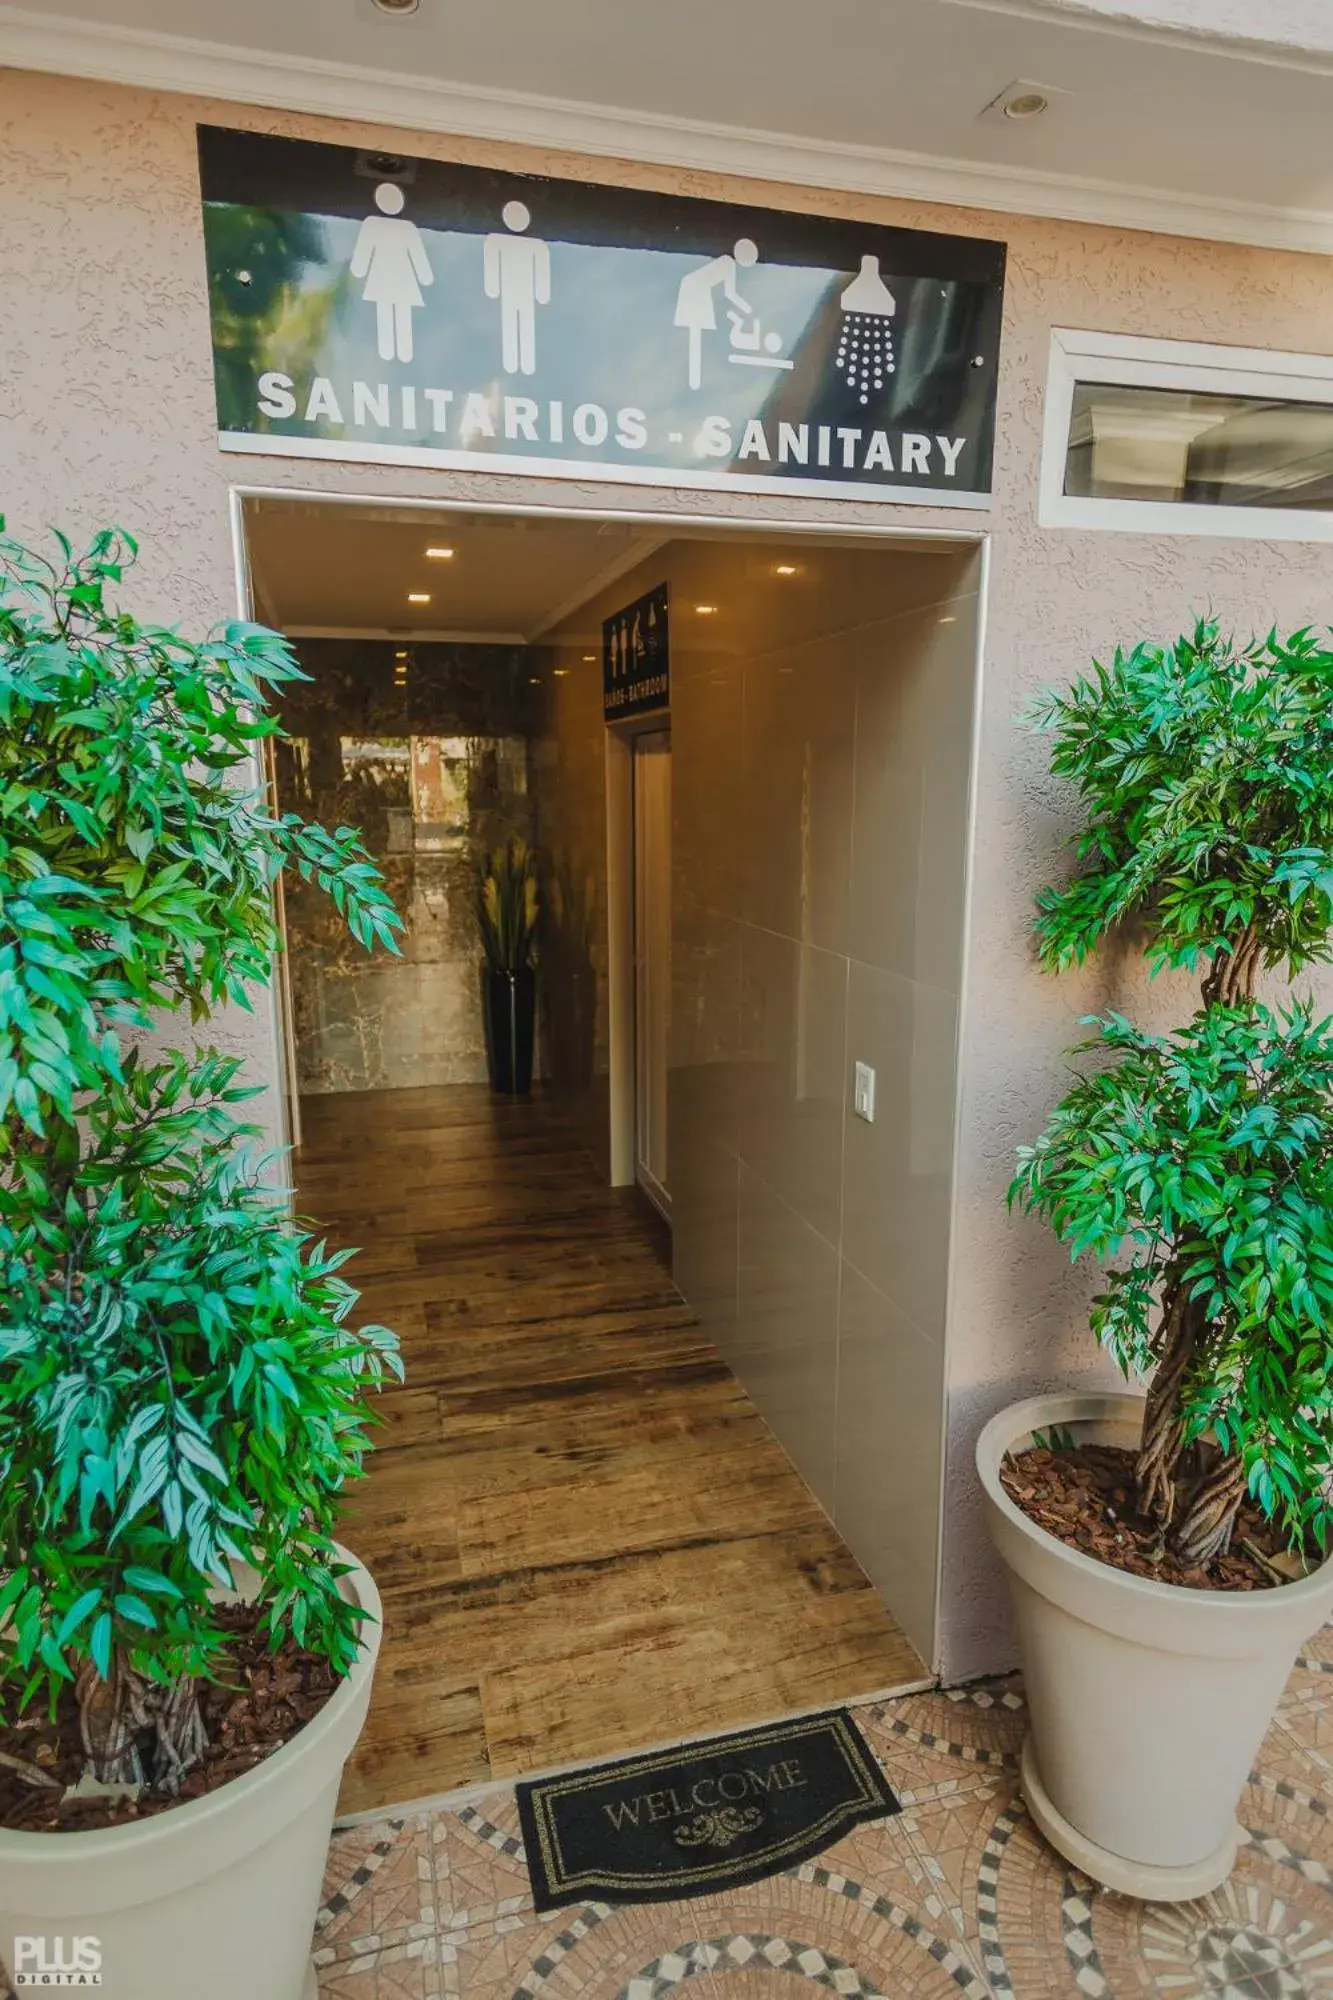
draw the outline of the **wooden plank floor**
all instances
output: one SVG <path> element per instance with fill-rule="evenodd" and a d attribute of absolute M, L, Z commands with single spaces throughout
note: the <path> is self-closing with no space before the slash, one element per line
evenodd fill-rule
<path fill-rule="evenodd" d="M 363 1246 L 346 1274 L 363 1289 L 362 1316 L 394 1326 L 402 1340 L 408 1384 L 385 1395 L 380 1447 L 349 1497 L 342 1533 L 373 1571 L 386 1604 L 386 1630 L 369 1723 L 344 1784 L 343 1811 L 362 1811 L 918 1681 L 921 1663 L 671 1282 L 662 1226 L 637 1191 L 609 1190 L 557 1105 L 500 1103 L 478 1087 L 321 1096 L 303 1101 L 305 1142 L 298 1157 L 299 1206 L 337 1242 Z"/>

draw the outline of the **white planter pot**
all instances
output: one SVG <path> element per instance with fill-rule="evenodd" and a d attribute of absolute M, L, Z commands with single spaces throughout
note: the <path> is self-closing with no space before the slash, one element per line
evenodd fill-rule
<path fill-rule="evenodd" d="M 1004 1491 L 998 1474 L 1005 1455 L 1030 1443 L 1034 1431 L 1065 1426 L 1081 1441 L 1137 1447 L 1144 1404 L 1136 1396 L 1086 1393 L 1036 1397 L 1008 1407 L 986 1426 L 976 1446 L 989 1529 L 1005 1569 L 1014 1607 L 1032 1723 L 1022 1760 L 1022 1795 L 1039 1829 L 1056 1849 L 1096 1881 L 1144 1900 L 1175 1901 L 1202 1895 L 1226 1878 L 1236 1854 L 1235 1808 L 1300 1646 L 1333 1613 L 1333 1557 L 1302 1581 L 1249 1594 L 1182 1588 L 1121 1572 L 1063 1544 L 1029 1519 Z"/>
<path fill-rule="evenodd" d="M 75 1938 L 94 1939 L 101 1958 L 100 2000 L 281 2000 L 301 2000 L 315 1990 L 310 1969 L 311 1942 L 341 1774 L 365 1720 L 380 1637 L 380 1599 L 368 1572 L 343 1550 L 354 1568 L 342 1586 L 372 1617 L 361 1626 L 366 1641 L 353 1669 L 315 1719 L 258 1767 L 214 1792 L 137 1823 L 102 1831 L 44 1834 L 0 1830 L 0 1959 L 13 1975 L 19 1970 L 17 1938 L 44 1938 L 47 1955 L 73 1957 Z"/>

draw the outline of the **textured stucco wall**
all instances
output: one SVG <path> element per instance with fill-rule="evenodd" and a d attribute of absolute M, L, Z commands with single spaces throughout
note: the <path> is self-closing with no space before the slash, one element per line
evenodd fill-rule
<path fill-rule="evenodd" d="M 1027 935 L 1032 893 L 1056 865 L 1069 809 L 1044 776 L 1042 749 L 1013 727 L 1028 691 L 1122 638 L 1176 629 L 1201 604 L 1244 627 L 1327 619 L 1333 596 L 1327 547 L 1039 531 L 1035 516 L 1038 435 L 1050 326 L 1059 324 L 1333 353 L 1333 279 L 1320 258 L 764 185 L 398 133 L 397 149 L 1006 238 L 1010 254 L 993 513 L 968 522 L 992 533 L 990 605 L 981 699 L 970 932 L 961 1029 L 962 1077 L 948 1364 L 951 1397 L 938 1660 L 952 1675 L 1004 1664 L 1011 1645 L 995 1570 L 982 1534 L 969 1453 L 978 1425 L 1007 1398 L 1099 1372 L 1080 1319 L 1087 1291 L 1036 1226 L 1007 1220 L 1002 1202 L 1015 1143 L 1032 1132 L 1059 1088 L 1058 1052 L 1087 1008 L 1110 1001 L 1144 1011 L 1141 979 L 1132 964 L 1109 961 L 1057 983 L 1036 972 Z M 374 129 L 10 72 L 0 79 L 0 504 L 23 532 L 55 519 L 77 534 L 110 517 L 126 522 L 147 544 L 137 594 L 146 609 L 197 627 L 232 610 L 234 595 L 226 493 L 233 482 L 615 507 L 626 491 L 590 483 L 520 482 L 504 473 L 450 474 L 223 457 L 216 452 L 194 146 L 197 119 L 384 144 Z M 848 518 L 957 527 L 958 516 L 834 501 L 789 502 L 738 496 L 718 506 L 764 520 Z M 223 1038 L 253 1055 L 261 1077 L 276 1069 L 269 1017 L 224 1022 Z M 697 496 L 663 493 L 664 512 L 696 512 Z M 1159 1013 L 1174 997 L 1164 989 L 1151 997 Z"/>

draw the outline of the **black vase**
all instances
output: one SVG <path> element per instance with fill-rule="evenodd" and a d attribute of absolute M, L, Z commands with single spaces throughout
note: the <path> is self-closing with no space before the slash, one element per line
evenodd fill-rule
<path fill-rule="evenodd" d="M 586 960 L 572 961 L 566 956 L 554 962 L 544 954 L 541 994 L 541 1017 L 547 1081 L 555 1087 L 585 1093 L 591 1085 L 594 1065 L 597 992 L 595 968 Z"/>
<path fill-rule="evenodd" d="M 493 1092 L 524 1097 L 530 1094 L 533 1070 L 536 1005 L 536 980 L 532 968 L 506 970 L 485 966 L 482 970 L 483 1023 L 489 1080 Z"/>

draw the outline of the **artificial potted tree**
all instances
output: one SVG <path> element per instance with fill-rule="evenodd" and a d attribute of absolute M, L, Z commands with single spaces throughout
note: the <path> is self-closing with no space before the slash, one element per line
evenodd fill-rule
<path fill-rule="evenodd" d="M 1333 1612 L 1333 1561 L 1327 1556 L 1333 1443 L 1333 1027 L 1307 999 L 1259 997 L 1263 973 L 1290 980 L 1333 957 L 1333 651 L 1309 630 L 1237 644 L 1208 619 L 1171 645 L 1139 645 L 1039 703 L 1036 720 L 1053 734 L 1052 770 L 1076 786 L 1084 806 L 1073 879 L 1040 895 L 1037 931 L 1042 962 L 1053 971 L 1083 962 L 1114 930 L 1133 924 L 1151 973 L 1177 968 L 1201 981 L 1197 1010 L 1169 1034 L 1148 1034 L 1113 1012 L 1096 1020 L 1080 1073 L 1034 1146 L 1022 1150 L 1010 1201 L 1047 1219 L 1071 1252 L 1108 1265 L 1091 1329 L 1130 1380 L 1147 1379 L 1147 1395 L 1055 1394 L 1012 1405 L 985 1427 L 977 1451 L 990 1528 L 1010 1581 L 1032 1715 L 1021 1780 L 1033 1818 L 1056 1847 L 1099 1882 L 1153 1900 L 1201 1895 L 1227 1875 L 1236 1850 L 1235 1806 L 1301 1642 Z"/>
<path fill-rule="evenodd" d="M 355 1297 L 335 1255 L 294 1227 L 274 1171 L 239 1118 L 239 1061 L 197 1045 L 163 1049 L 173 1013 L 197 1022 L 267 979 L 275 946 L 272 882 L 288 860 L 326 889 L 361 943 L 393 945 L 397 920 L 355 835 L 277 816 L 247 780 L 256 746 L 279 729 L 264 707 L 269 690 L 299 673 L 279 635 L 236 623 L 198 645 L 110 606 L 131 540 L 106 532 L 78 559 L 62 536 L 56 564 L 0 539 L 0 1611 L 0 1958 L 22 1988 L 54 1964 L 99 1973 L 108 2000 L 300 2000 L 340 1772 L 365 1716 L 379 1626 L 371 1577 L 333 1538 L 340 1493 L 367 1450 L 368 1393 L 399 1366 L 392 1334 L 347 1323 Z"/>
<path fill-rule="evenodd" d="M 531 1089 L 534 1061 L 536 1006 L 535 950 L 539 912 L 536 860 L 525 841 L 512 837 L 479 859 L 476 872 L 475 909 L 483 956 L 481 977 L 484 1038 L 490 1086 L 499 1095 L 527 1096 Z"/>

